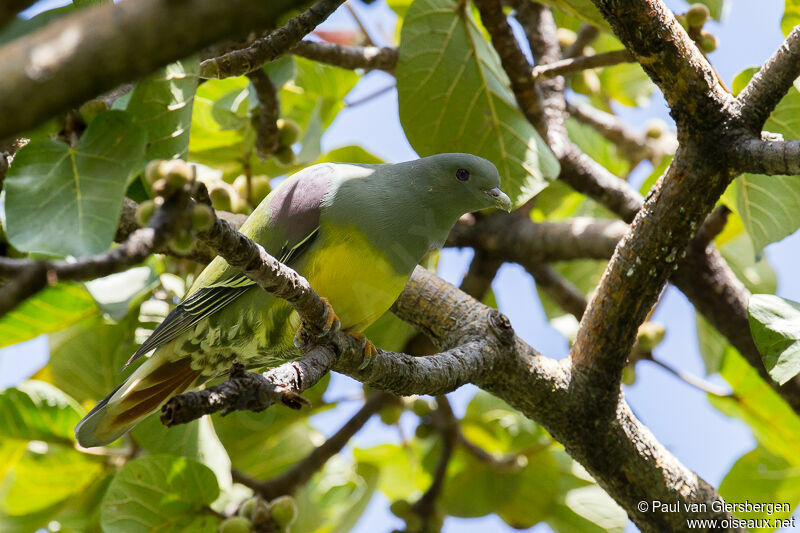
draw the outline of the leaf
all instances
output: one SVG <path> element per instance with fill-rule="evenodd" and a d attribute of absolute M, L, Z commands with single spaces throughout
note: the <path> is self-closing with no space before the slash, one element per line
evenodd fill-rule
<path fill-rule="evenodd" d="M 800 1 L 796 0 L 785 0 L 784 12 L 781 21 L 781 29 L 785 37 L 793 30 L 795 26 L 800 25 Z"/>
<path fill-rule="evenodd" d="M 610 30 L 610 27 L 594 4 L 591 0 L 544 0 L 543 3 L 551 6 L 592 25 L 598 26 L 600 29 Z"/>
<path fill-rule="evenodd" d="M 392 444 L 381 444 L 368 448 L 357 448 L 353 450 L 353 455 L 357 462 L 372 464 L 380 470 L 378 488 L 392 501 L 403 498 L 412 498 L 416 495 L 420 495 L 427 487 L 431 480 L 430 473 L 423 468 L 420 458 L 422 454 L 422 448 L 419 441 L 414 441 L 407 447 Z"/>
<path fill-rule="evenodd" d="M 371 164 L 380 164 L 385 162 L 360 146 L 349 145 L 334 149 L 326 153 L 317 161 L 318 163 L 329 162 L 341 162 Z"/>
<path fill-rule="evenodd" d="M 119 324 L 107 324 L 101 317 L 95 316 L 68 329 L 49 335 L 50 355 L 49 367 L 54 384 L 81 402 L 98 401 L 106 396 L 132 372 L 132 368 L 123 373 L 119 373 L 122 367 L 135 350 L 137 346 L 134 339 L 135 324 L 131 321 L 125 321 Z"/>
<path fill-rule="evenodd" d="M 28 19 L 16 17 L 4 27 L 0 29 L 0 45 L 11 41 L 36 30 L 65 15 L 69 14 L 75 10 L 74 6 L 68 5 L 45 11 Z"/>
<path fill-rule="evenodd" d="M 627 514 L 599 485 L 594 484 L 575 488 L 566 492 L 565 503 L 574 514 L 600 527 L 602 531 L 622 533 L 625 529 L 627 522 Z M 583 527 L 580 531 L 587 531 Z"/>
<path fill-rule="evenodd" d="M 736 96 L 743 90 L 750 81 L 755 73 L 759 71 L 761 67 L 750 67 L 745 69 L 735 76 L 732 85 L 731 90 L 733 95 Z"/>
<path fill-rule="evenodd" d="M 541 444 L 545 435 L 544 431 L 535 423 L 507 404 L 502 400 L 484 391 L 478 391 L 469 403 L 462 421 L 462 430 L 466 438 L 486 451 L 500 457 L 515 453 L 519 453 L 530 448 Z"/>
<path fill-rule="evenodd" d="M 199 60 L 196 55 L 184 60 L 169 64 L 139 81 L 132 92 L 126 108 L 133 117 L 135 122 L 147 130 L 148 139 L 145 160 L 160 159 L 186 158 L 188 151 L 190 128 L 192 117 L 192 106 L 198 83 Z"/>
<path fill-rule="evenodd" d="M 750 297 L 748 308 L 749 321 L 753 339 L 763 358 L 764 364 L 770 376 L 777 382 L 782 385 L 800 373 L 800 304 L 774 295 L 766 294 L 755 294 Z"/>
<path fill-rule="evenodd" d="M 17 153 L 4 184 L 6 195 L 6 231 L 10 243 L 18 250 L 63 256 L 82 256 L 95 254 L 106 250 L 112 242 L 129 177 L 139 164 L 144 153 L 146 138 L 144 130 L 133 123 L 129 116 L 119 111 L 107 111 L 97 116 L 84 132 L 75 148 L 51 139 L 34 139 Z"/>
<path fill-rule="evenodd" d="M 94 298 L 102 312 L 114 320 L 119 321 L 123 319 L 132 308 L 137 306 L 159 283 L 159 274 L 162 269 L 160 264 L 153 259 L 148 259 L 146 266 L 137 267 L 121 272 L 93 280 L 85 284 L 87 289 Z"/>
<path fill-rule="evenodd" d="M 592 127 L 581 123 L 572 117 L 568 117 L 565 122 L 569 138 L 587 155 L 610 171 L 613 174 L 617 176 L 626 176 L 630 171 L 630 165 L 626 159 L 622 157 L 616 145 L 606 139 Z"/>
<path fill-rule="evenodd" d="M 0 512 L 8 515 L 17 516 L 33 513 L 47 508 L 81 492 L 88 485 L 101 473 L 103 466 L 96 458 L 81 453 L 70 447 L 52 444 L 46 447 L 46 453 L 33 452 L 29 449 L 11 469 L 0 485 Z"/>
<path fill-rule="evenodd" d="M 339 456 L 333 456 L 317 474 L 295 494 L 299 513 L 297 519 L 288 530 L 292 533 L 345 533 L 350 531 L 362 515 L 374 492 L 378 479 L 378 468 L 371 464 L 353 464 Z"/>
<path fill-rule="evenodd" d="M 30 380 L 0 393 L 0 435 L 6 438 L 55 442 L 70 444 L 74 441 L 73 429 L 83 416 L 83 410 L 74 400 L 52 385 L 38 381 Z"/>
<path fill-rule="evenodd" d="M 367 328 L 364 333 L 375 345 L 381 347 L 381 349 L 398 352 L 402 352 L 410 339 L 415 335 L 417 331 L 415 327 L 398 318 L 392 312 L 388 311 Z"/>
<path fill-rule="evenodd" d="M 743 520 L 766 519 L 772 520 L 789 518 L 791 511 L 783 511 L 780 506 L 792 506 L 800 500 L 800 470 L 782 458 L 771 453 L 763 447 L 759 446 L 738 459 L 719 486 L 720 495 L 728 502 L 757 502 L 761 504 L 778 503 L 771 513 L 766 510 L 756 511 L 739 510 L 735 513 L 737 517 Z M 751 531 L 773 531 L 774 528 L 758 528 Z"/>
<path fill-rule="evenodd" d="M 484 38 L 474 19 L 454 0 L 416 0 L 409 9 L 402 30 L 398 64 L 396 70 L 400 120 L 411 145 L 421 157 L 443 152 L 468 152 L 488 159 L 496 165 L 502 178 L 502 188 L 511 198 L 515 206 L 521 205 L 541 191 L 560 172 L 557 160 L 518 108 L 497 55 Z"/>
<path fill-rule="evenodd" d="M 695 312 L 696 326 L 699 347 L 700 353 L 705 365 L 706 374 L 709 375 L 718 372 L 729 344 L 726 338 L 699 313 Z"/>
<path fill-rule="evenodd" d="M 164 454 L 187 457 L 198 461 L 206 465 L 213 471 L 221 488 L 225 489 L 231 487 L 231 461 L 225 449 L 216 434 L 210 417 L 206 416 L 188 423 L 168 428 L 161 423 L 158 412 L 147 417 L 134 428 L 131 434 L 137 444 L 152 454 Z"/>
<path fill-rule="evenodd" d="M 58 283 L 41 291 L 34 296 L 27 299 L 8 313 L 0 318 L 0 348 L 32 339 L 42 334 L 63 329 L 97 312 L 97 306 L 89 293 L 81 285 L 70 283 Z"/>
<path fill-rule="evenodd" d="M 751 429 L 755 438 L 761 445 L 772 453 L 781 457 L 795 466 L 800 466 L 797 450 L 800 449 L 800 418 L 772 388 L 761 379 L 757 372 L 736 350 L 729 346 L 726 351 L 719 374 L 732 386 L 735 397 L 720 397 L 708 395 L 709 402 L 726 415 L 738 418 L 746 423 Z"/>
<path fill-rule="evenodd" d="M 102 503 L 101 510 L 101 525 L 105 533 L 147 533 L 152 531 L 169 532 L 208 530 L 219 523 L 219 518 L 211 514 L 207 506 L 219 496 L 219 487 L 212 471 L 203 464 L 189 458 L 160 455 L 150 455 L 137 458 L 125 464 L 112 481 Z"/>

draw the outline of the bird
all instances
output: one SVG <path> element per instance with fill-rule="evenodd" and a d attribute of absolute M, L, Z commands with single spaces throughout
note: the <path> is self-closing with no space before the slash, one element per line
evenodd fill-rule
<path fill-rule="evenodd" d="M 511 200 L 500 188 L 500 176 L 494 164 L 472 154 L 446 153 L 393 164 L 320 163 L 301 170 L 281 182 L 254 210 L 238 231 L 261 245 L 267 252 L 305 277 L 325 302 L 329 323 L 362 340 L 366 364 L 376 348 L 360 333 L 389 309 L 406 285 L 414 269 L 428 251 L 442 246 L 452 226 L 465 213 L 494 208 L 511 211 Z M 271 295 L 219 256 L 213 259 L 197 278 L 184 298 L 133 354 L 128 364 L 153 352 L 119 387 L 94 407 L 74 428 L 78 443 L 86 448 L 111 444 L 173 396 L 228 373 L 235 360 L 252 370 L 274 366 L 301 357 L 302 324 L 298 315 L 286 301 Z"/>

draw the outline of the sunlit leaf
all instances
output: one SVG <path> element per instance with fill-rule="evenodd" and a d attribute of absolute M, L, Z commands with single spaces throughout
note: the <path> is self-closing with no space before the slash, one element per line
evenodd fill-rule
<path fill-rule="evenodd" d="M 35 139 L 18 152 L 5 180 L 6 202 L 6 231 L 10 243 L 19 250 L 64 256 L 85 256 L 105 251 L 112 243 L 129 177 L 142 161 L 146 140 L 145 130 L 134 123 L 128 115 L 119 111 L 107 111 L 97 116 L 82 135 L 76 147 L 72 148 L 64 143 L 49 139 Z"/>
<path fill-rule="evenodd" d="M 748 306 L 749 321 L 753 339 L 763 358 L 764 364 L 771 377 L 781 385 L 800 373 L 800 304 L 769 294 L 754 294 L 750 298 Z"/>
<path fill-rule="evenodd" d="M 74 400 L 52 385 L 38 381 L 30 380 L 0 392 L 0 435 L 9 438 L 67 443 L 74 442 L 73 429 L 83 415 L 83 411 Z"/>
<path fill-rule="evenodd" d="M 796 0 L 785 0 L 784 12 L 781 21 L 781 29 L 785 37 L 798 25 L 800 25 L 800 1 Z"/>
<path fill-rule="evenodd" d="M 214 531 L 213 527 L 218 526 L 220 519 L 209 510 L 208 505 L 216 499 L 219 493 L 219 487 L 212 471 L 204 465 L 194 460 L 182 457 L 158 455 L 148 455 L 129 461 L 117 474 L 111 483 L 102 502 L 101 521 L 104 533 L 147 533 L 152 531 L 175 532 L 190 530 Z"/>
<path fill-rule="evenodd" d="M 497 54 L 486 41 L 473 18 L 454 0 L 416 0 L 409 9 L 403 26 L 398 65 L 396 70 L 400 120 L 411 145 L 421 157 L 443 152 L 467 152 L 484 157 L 496 164 L 502 178 L 502 189 L 508 193 L 515 205 L 521 205 L 538 193 L 558 174 L 559 165 L 547 146 L 518 108 Z"/>
<path fill-rule="evenodd" d="M 156 260 L 148 260 L 145 266 L 137 267 L 118 273 L 93 280 L 86 283 L 86 287 L 97 303 L 101 311 L 114 320 L 118 321 L 123 319 L 134 305 L 138 305 L 158 284 L 161 267 Z"/>

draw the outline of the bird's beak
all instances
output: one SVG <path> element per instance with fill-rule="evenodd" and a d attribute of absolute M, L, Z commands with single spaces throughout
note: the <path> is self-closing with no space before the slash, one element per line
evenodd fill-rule
<path fill-rule="evenodd" d="M 494 188 L 483 192 L 491 199 L 491 200 L 496 207 L 505 211 L 510 212 L 512 209 L 512 203 L 509 197 L 498 188 Z"/>

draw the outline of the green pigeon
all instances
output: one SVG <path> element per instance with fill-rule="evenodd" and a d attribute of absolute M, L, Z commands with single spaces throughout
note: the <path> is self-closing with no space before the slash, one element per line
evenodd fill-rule
<path fill-rule="evenodd" d="M 512 209 L 510 198 L 499 189 L 500 179 L 495 165 L 471 154 L 451 153 L 395 164 L 317 164 L 288 177 L 261 202 L 240 229 L 241 233 L 262 245 L 266 251 L 304 276 L 329 306 L 329 320 L 364 342 L 366 357 L 376 349 L 359 333 L 385 313 L 402 292 L 412 272 L 427 251 L 441 246 L 457 219 L 465 213 L 490 208 Z M 125 382 L 92 409 L 75 428 L 76 439 L 84 448 L 111 443 L 148 415 L 161 407 L 170 397 L 228 372 L 236 359 L 252 370 L 277 365 L 301 356 L 295 338 L 302 338 L 300 318 L 287 302 L 268 293 L 218 256 L 201 273 L 182 302 L 172 311 L 133 355 L 129 362 L 155 351 Z"/>

